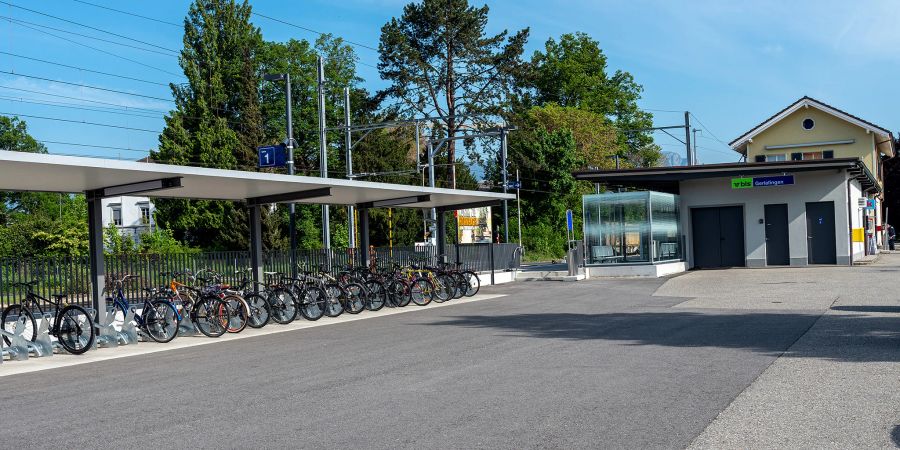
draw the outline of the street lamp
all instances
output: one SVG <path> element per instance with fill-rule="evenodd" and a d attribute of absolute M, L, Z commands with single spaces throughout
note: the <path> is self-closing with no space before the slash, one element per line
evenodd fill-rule
<path fill-rule="evenodd" d="M 267 81 L 285 81 L 287 142 L 286 147 L 288 154 L 287 163 L 288 175 L 294 175 L 294 161 L 292 127 L 292 114 L 291 87 L 290 76 L 287 72 L 277 74 L 266 74 L 262 77 Z M 297 265 L 296 264 L 296 250 L 295 205 L 292 201 L 289 205 L 289 223 L 290 251 L 291 273 L 296 276 Z"/>

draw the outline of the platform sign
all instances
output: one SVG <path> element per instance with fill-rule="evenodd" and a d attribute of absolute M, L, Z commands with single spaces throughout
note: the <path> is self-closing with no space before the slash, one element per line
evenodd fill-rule
<path fill-rule="evenodd" d="M 794 185 L 794 175 L 785 175 L 781 176 L 753 177 L 753 186 L 756 187 L 777 186 L 788 185 Z"/>
<path fill-rule="evenodd" d="M 258 147 L 258 168 L 269 168 L 285 166 L 287 162 L 286 153 L 286 149 L 284 145 L 277 145 L 271 146 Z"/>
<path fill-rule="evenodd" d="M 569 231 L 573 231 L 573 219 L 572 210 L 566 210 L 567 230 Z"/>
<path fill-rule="evenodd" d="M 521 187 L 521 182 L 519 181 L 508 181 L 507 184 L 508 189 L 520 189 Z"/>

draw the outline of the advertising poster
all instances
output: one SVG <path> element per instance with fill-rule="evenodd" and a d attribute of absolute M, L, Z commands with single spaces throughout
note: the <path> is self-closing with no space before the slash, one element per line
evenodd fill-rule
<path fill-rule="evenodd" d="M 459 241 L 461 244 L 476 243 L 490 243 L 492 239 L 491 211 L 491 207 L 464 209 L 456 211 Z"/>

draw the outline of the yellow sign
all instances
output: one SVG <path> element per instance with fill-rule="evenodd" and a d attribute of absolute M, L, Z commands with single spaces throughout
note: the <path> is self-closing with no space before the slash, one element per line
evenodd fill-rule
<path fill-rule="evenodd" d="M 461 216 L 459 217 L 458 218 L 459 226 L 477 226 L 478 224 L 478 217 L 469 217 Z"/>
<path fill-rule="evenodd" d="M 852 231 L 852 241 L 855 242 L 865 242 L 864 235 L 864 228 L 853 228 Z"/>

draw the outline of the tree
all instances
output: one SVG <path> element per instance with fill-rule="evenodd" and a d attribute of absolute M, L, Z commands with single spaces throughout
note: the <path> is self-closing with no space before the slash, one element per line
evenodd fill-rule
<path fill-rule="evenodd" d="M 255 166 L 254 148 L 263 141 L 263 123 L 259 102 L 258 54 L 262 46 L 261 31 L 250 23 L 251 6 L 245 1 L 239 4 L 233 0 L 194 0 L 184 21 L 183 49 L 179 60 L 188 84 L 170 84 L 177 108 L 165 118 L 166 125 L 159 139 L 159 150 L 150 155 L 155 162 L 232 169 L 248 169 Z M 173 199 L 156 199 L 157 221 L 166 228 L 172 230 L 176 238 L 204 248 L 221 249 L 247 248 L 246 232 L 248 216 L 244 209 L 227 202 Z"/>
<path fill-rule="evenodd" d="M 531 73 L 524 83 L 527 88 L 520 102 L 526 108 L 552 103 L 565 107 L 570 107 L 592 112 L 604 118 L 602 123 L 612 125 L 620 131 L 617 137 L 619 148 L 616 154 L 627 159 L 634 165 L 655 165 L 660 161 L 661 155 L 649 132 L 634 132 L 626 131 L 653 127 L 653 115 L 640 109 L 637 104 L 643 90 L 630 73 L 620 70 L 615 71 L 612 75 L 608 74 L 607 60 L 598 43 L 586 33 L 563 34 L 558 41 L 552 38 L 546 42 L 544 51 L 535 51 L 531 61 Z"/>
<path fill-rule="evenodd" d="M 485 125 L 486 119 L 470 115 L 497 116 L 507 102 L 512 86 L 525 67 L 521 57 L 529 32 L 526 28 L 509 37 L 506 30 L 492 36 L 485 34 L 489 8 L 470 6 L 468 0 L 423 0 L 423 3 L 411 3 L 406 5 L 400 18 L 394 18 L 382 27 L 379 47 L 380 55 L 379 69 L 381 76 L 392 84 L 380 94 L 398 99 L 397 111 L 401 114 L 439 115 L 442 119 L 438 121 L 449 137 L 455 136 L 458 130 L 470 126 Z M 456 143 L 451 140 L 447 146 L 447 162 L 457 162 Z M 450 187 L 456 186 L 456 165 L 451 165 L 447 175 Z"/>

